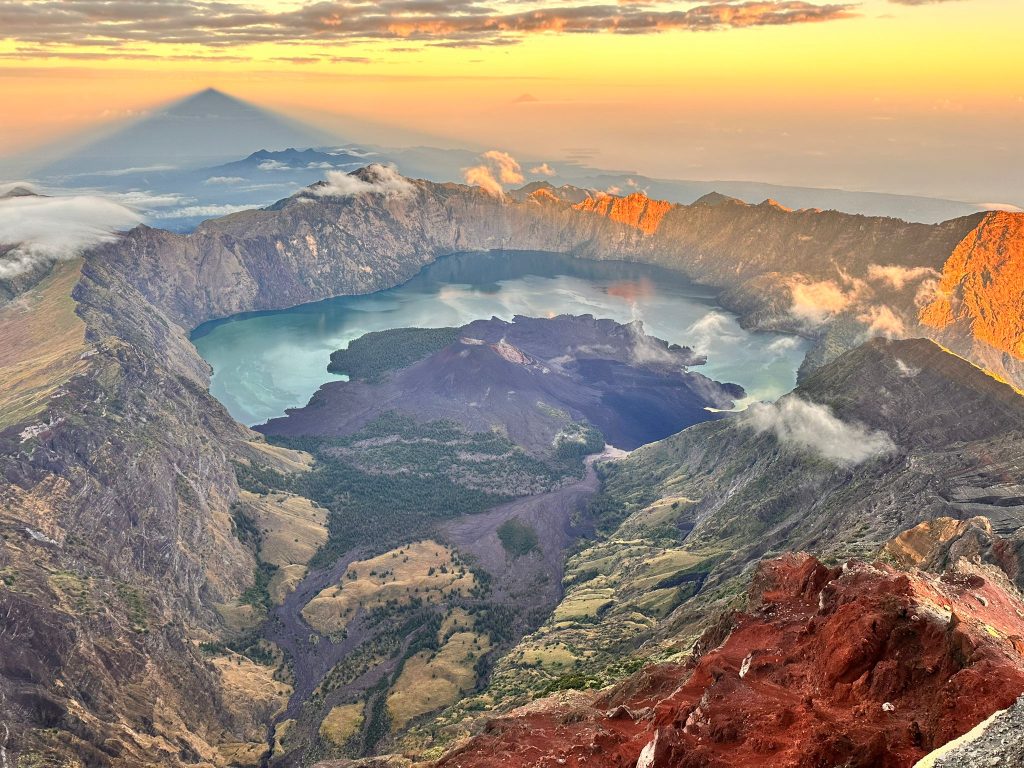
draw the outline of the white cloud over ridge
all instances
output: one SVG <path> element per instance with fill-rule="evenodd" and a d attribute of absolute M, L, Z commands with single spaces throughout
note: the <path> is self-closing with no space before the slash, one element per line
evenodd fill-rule
<path fill-rule="evenodd" d="M 500 198 L 504 197 L 506 184 L 521 184 L 525 181 L 522 169 L 518 161 L 508 153 L 498 150 L 489 150 L 480 156 L 482 161 L 479 165 L 464 169 L 464 178 L 467 184 L 480 187 L 485 191 L 493 196 Z"/>
<path fill-rule="evenodd" d="M 378 164 L 371 164 L 362 171 L 350 174 L 342 171 L 334 171 L 328 172 L 325 184 L 317 185 L 309 189 L 313 194 L 323 197 L 351 197 L 364 194 L 379 194 L 387 196 L 399 197 L 412 194 L 416 188 L 409 180 L 400 175 L 394 166 Z"/>
<path fill-rule="evenodd" d="M 50 197 L 28 196 L 0 199 L 0 243 L 16 246 L 0 258 L 0 279 L 9 279 L 28 272 L 41 265 L 77 257 L 90 247 L 115 240 L 118 232 L 132 228 L 144 220 L 139 213 L 117 203 L 100 197 L 84 196 Z"/>
<path fill-rule="evenodd" d="M 812 452 L 839 466 L 850 466 L 862 463 L 870 459 L 894 453 L 896 447 L 889 435 L 881 431 L 875 431 L 860 423 L 842 421 L 827 406 L 811 402 L 795 395 L 788 395 L 774 404 L 754 403 L 739 417 L 740 423 L 759 433 L 771 432 L 781 444 Z"/>
<path fill-rule="evenodd" d="M 795 276 L 789 280 L 788 286 L 791 294 L 790 314 L 810 327 L 820 326 L 832 317 L 844 311 L 857 301 L 864 287 L 862 281 L 852 280 L 844 277 L 843 284 L 834 280 L 811 281 L 801 276 Z"/>

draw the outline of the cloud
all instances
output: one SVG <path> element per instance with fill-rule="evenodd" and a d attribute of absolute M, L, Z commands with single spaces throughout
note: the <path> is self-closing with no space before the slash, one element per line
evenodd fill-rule
<path fill-rule="evenodd" d="M 1016 213 L 1024 213 L 1024 209 L 1016 205 L 1005 203 L 990 202 L 988 203 L 982 203 L 978 204 L 979 209 L 985 211 L 990 211 Z"/>
<path fill-rule="evenodd" d="M 291 170 L 291 167 L 285 163 L 275 160 L 270 159 L 260 162 L 257 166 L 258 169 L 264 171 Z"/>
<path fill-rule="evenodd" d="M 896 450 L 895 444 L 885 432 L 871 430 L 858 422 L 845 422 L 835 416 L 829 407 L 806 400 L 796 395 L 789 395 L 773 404 L 757 403 L 750 406 L 739 418 L 741 424 L 759 433 L 772 432 L 780 443 L 815 453 L 833 463 L 846 466 L 859 464 L 870 459 L 892 453 Z"/>
<path fill-rule="evenodd" d="M 557 175 L 557 172 L 549 166 L 549 164 L 545 162 L 537 166 L 530 168 L 530 173 L 532 174 L 550 177 Z"/>
<path fill-rule="evenodd" d="M 465 182 L 469 184 L 480 187 L 493 196 L 503 198 L 506 184 L 521 184 L 524 180 L 521 167 L 518 161 L 508 153 L 498 150 L 491 150 L 484 153 L 480 156 L 483 163 L 463 170 Z"/>
<path fill-rule="evenodd" d="M 217 204 L 213 205 L 192 205 L 165 211 L 151 213 L 150 217 L 154 219 L 165 219 L 194 218 L 198 217 L 209 218 L 224 216 L 229 214 L 252 209 L 251 205 Z"/>
<path fill-rule="evenodd" d="M 201 46 L 200 57 L 226 57 L 230 47 L 263 44 L 321 44 L 326 50 L 342 41 L 380 41 L 393 46 L 396 41 L 421 41 L 431 45 L 460 46 L 506 45 L 540 33 L 587 33 L 652 34 L 670 30 L 707 31 L 824 22 L 857 16 L 858 3 L 799 0 L 714 0 L 697 5 L 680 1 L 582 4 L 545 4 L 527 8 L 517 3 L 487 4 L 479 0 L 385 0 L 373 4 L 357 0 L 316 0 L 276 7 L 220 0 L 61 0 L 0 0 L 0 27 L 5 37 L 21 47 L 32 46 L 34 50 L 7 52 L 14 56 L 83 55 L 151 59 L 160 55 L 151 49 L 152 44 Z M 89 45 L 90 51 L 69 50 Z"/>
<path fill-rule="evenodd" d="M 33 196 L 0 199 L 0 243 L 16 246 L 0 258 L 0 279 L 8 279 L 25 273 L 41 265 L 77 257 L 90 247 L 116 239 L 116 233 L 133 227 L 142 221 L 140 214 L 110 200 L 90 196 L 44 197 Z"/>
<path fill-rule="evenodd" d="M 207 179 L 202 183 L 205 185 L 233 185 L 246 182 L 246 179 L 242 177 L 232 176 L 215 176 Z"/>
<path fill-rule="evenodd" d="M 736 336 L 736 323 L 731 317 L 722 312 L 712 310 L 693 323 L 686 329 L 684 336 L 686 343 L 696 351 L 702 353 L 709 353 L 719 346 L 723 338 Z"/>
<path fill-rule="evenodd" d="M 897 290 L 901 290 L 909 283 L 930 278 L 938 278 L 940 274 L 930 267 L 906 267 L 898 265 L 883 265 L 873 264 L 868 266 L 867 275 L 869 281 L 879 283 L 885 283 Z"/>
<path fill-rule="evenodd" d="M 890 3 L 908 6 L 917 6 L 934 4 L 957 1 L 958 0 L 889 0 Z"/>
<path fill-rule="evenodd" d="M 412 194 L 415 188 L 409 180 L 401 176 L 394 166 L 378 164 L 373 164 L 349 174 L 342 171 L 328 171 L 326 182 L 311 187 L 310 191 L 317 196 L 326 197 L 349 197 L 366 194 L 381 194 L 386 196 L 399 197 Z"/>
<path fill-rule="evenodd" d="M 881 336 L 888 338 L 904 338 L 908 335 L 905 323 L 901 316 L 887 305 L 870 306 L 856 318 L 868 326 L 867 334 L 872 337 Z"/>
<path fill-rule="evenodd" d="M 820 326 L 832 317 L 847 309 L 857 301 L 864 287 L 862 281 L 843 275 L 841 283 L 835 280 L 811 281 L 802 276 L 796 276 L 790 279 L 788 285 L 791 295 L 790 315 L 812 327 Z"/>

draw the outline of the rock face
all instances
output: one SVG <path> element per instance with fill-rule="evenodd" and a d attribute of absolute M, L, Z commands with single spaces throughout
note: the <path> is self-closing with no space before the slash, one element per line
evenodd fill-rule
<path fill-rule="evenodd" d="M 1008 213 L 990 213 L 957 246 L 945 264 L 933 299 L 920 310 L 921 323 L 942 332 L 940 337 L 969 352 L 970 356 L 1012 380 L 1017 380 L 1024 367 L 1024 234 L 1024 216 Z"/>
<path fill-rule="evenodd" d="M 998 575 L 963 562 L 940 577 L 857 563 L 831 570 L 807 555 L 793 555 L 762 563 L 753 578 L 746 607 L 698 643 L 698 657 L 688 664 L 647 667 L 605 694 L 543 700 L 490 722 L 483 733 L 437 763 L 444 768 L 482 768 L 486 766 L 672 766 L 678 768 L 832 765 L 908 768 L 931 749 L 965 732 L 997 710 L 1010 705 L 1024 687 L 1024 622 L 1019 615 L 1020 597 L 1002 588 Z"/>
<path fill-rule="evenodd" d="M 959 739 L 930 754 L 916 764 L 914 768 L 974 768 L 978 766 L 1009 766 L 1024 765 L 1024 740 L 1020 737 L 1024 729 L 1024 696 L 1011 707 L 994 715 L 987 721 Z"/>
<path fill-rule="evenodd" d="M 268 435 L 348 436 L 382 414 L 393 410 L 420 420 L 452 419 L 471 432 L 486 432 L 498 426 L 517 444 L 538 455 L 549 455 L 558 447 L 558 436 L 570 423 L 585 421 L 597 428 L 608 442 L 626 451 L 665 437 L 695 423 L 720 417 L 707 409 L 728 410 L 743 393 L 742 388 L 715 382 L 686 368 L 703 363 L 704 358 L 688 350 L 645 335 L 640 322 L 624 325 L 587 316 L 563 316 L 547 319 L 516 317 L 511 323 L 496 319 L 476 321 L 453 331 L 455 340 L 373 383 L 362 381 L 332 382 L 323 386 L 306 407 L 289 411 L 288 415 L 257 428 Z M 360 353 L 368 358 L 385 358 L 393 348 L 391 340 L 410 331 L 379 334 L 354 343 L 357 349 L 369 342 L 375 346 Z"/>
<path fill-rule="evenodd" d="M 249 673 L 272 684 L 269 670 L 239 656 L 229 669 L 218 666 L 200 652 L 197 642 L 232 636 L 219 611 L 236 605 L 253 578 L 253 552 L 236 537 L 230 509 L 239 493 L 231 461 L 248 461 L 253 434 L 234 422 L 206 390 L 206 367 L 183 333 L 115 272 L 88 260 L 75 281 L 56 280 L 39 283 L 43 307 L 68 304 L 78 310 L 80 347 L 72 363 L 51 388 L 49 367 L 25 373 L 39 377 L 43 393 L 28 419 L 16 419 L 0 431 L 0 693 L 0 726 L 11 765 L 66 760 L 68 765 L 179 765 L 184 762 L 225 765 L 231 755 L 262 752 L 268 715 L 261 695 L 230 694 L 232 680 Z M 11 322 L 4 330 L 17 336 L 33 329 Z M 48 349 L 45 337 L 33 343 L 41 354 Z"/>

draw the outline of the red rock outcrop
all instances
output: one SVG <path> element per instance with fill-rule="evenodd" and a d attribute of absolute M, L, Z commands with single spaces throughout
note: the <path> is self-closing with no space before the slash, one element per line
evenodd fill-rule
<path fill-rule="evenodd" d="M 987 214 L 980 223 L 956 248 L 944 266 L 936 297 L 920 311 L 921 324 L 942 330 L 958 326 L 963 333 L 1019 359 L 1024 359 L 1024 214 L 1001 212 Z"/>
<path fill-rule="evenodd" d="M 631 766 L 686 768 L 844 766 L 903 768 L 1012 703 L 1024 688 L 1024 613 L 1020 598 L 996 573 L 963 562 L 941 577 L 918 572 L 904 573 L 883 565 L 852 564 L 830 569 L 808 555 L 792 555 L 761 564 L 752 582 L 747 610 L 713 631 L 697 647 L 718 646 L 686 664 L 647 667 L 608 692 L 541 700 L 488 723 L 485 732 L 437 763 L 445 768 Z"/>
<path fill-rule="evenodd" d="M 634 193 L 625 197 L 620 197 L 603 194 L 588 198 L 573 206 L 577 210 L 597 213 L 618 223 L 627 225 L 649 235 L 656 233 L 665 215 L 672 209 L 673 205 L 667 201 L 650 199 L 642 193 Z"/>

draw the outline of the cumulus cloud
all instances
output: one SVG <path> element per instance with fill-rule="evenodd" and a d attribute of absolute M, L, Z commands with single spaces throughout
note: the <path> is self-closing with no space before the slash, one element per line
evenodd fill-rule
<path fill-rule="evenodd" d="M 524 180 L 521 167 L 518 161 L 508 153 L 498 150 L 490 150 L 479 156 L 482 162 L 478 165 L 467 168 L 463 171 L 466 183 L 480 187 L 490 194 L 499 198 L 504 197 L 505 184 L 521 184 Z"/>
<path fill-rule="evenodd" d="M 41 265 L 59 260 L 75 258 L 90 247 L 116 239 L 117 233 L 135 226 L 143 220 L 140 214 L 110 200 L 88 196 L 50 197 L 29 196 L 0 199 L 0 243 L 15 246 L 0 258 L 0 279 L 9 279 L 25 273 Z"/>
<path fill-rule="evenodd" d="M 890 307 L 885 305 L 869 306 L 858 315 L 857 319 L 868 326 L 867 332 L 869 336 L 882 336 L 888 338 L 904 338 L 908 335 L 906 325 L 902 317 Z"/>
<path fill-rule="evenodd" d="M 843 276 L 841 280 L 810 281 L 802 276 L 790 278 L 789 285 L 791 296 L 790 314 L 810 327 L 820 326 L 832 317 L 853 305 L 858 299 L 864 288 L 862 281 Z"/>
<path fill-rule="evenodd" d="M 872 430 L 858 422 L 845 422 L 837 417 L 829 407 L 809 401 L 795 395 L 790 395 L 773 404 L 759 403 L 751 405 L 739 418 L 743 425 L 759 433 L 771 432 L 781 444 L 812 452 L 836 464 L 846 466 L 858 464 L 873 458 L 893 453 L 897 448 L 886 432 Z"/>
<path fill-rule="evenodd" d="M 414 185 L 400 174 L 394 166 L 378 164 L 371 164 L 365 168 L 350 174 L 340 171 L 332 171 L 327 174 L 326 183 L 314 186 L 310 189 L 316 196 L 331 197 L 349 197 L 366 194 L 377 194 L 394 197 L 399 197 L 412 194 L 415 189 Z"/>
<path fill-rule="evenodd" d="M 557 175 L 557 172 L 551 168 L 549 164 L 545 162 L 530 169 L 530 174 L 541 175 L 551 177 Z"/>
<path fill-rule="evenodd" d="M 907 284 L 930 278 L 935 278 L 940 275 L 933 269 L 928 267 L 906 267 L 898 265 L 883 265 L 873 264 L 868 266 L 867 277 L 870 282 L 887 284 L 897 290 L 902 290 Z"/>
<path fill-rule="evenodd" d="M 376 4 L 353 0 L 313 0 L 269 7 L 252 2 L 224 2 L 220 0 L 122 0 L 113 3 L 106 0 L 0 0 L 0 25 L 5 37 L 20 45 L 16 55 L 37 51 L 41 55 L 55 55 L 54 46 L 67 46 L 67 57 L 117 55 L 124 58 L 152 58 L 158 56 L 146 44 L 197 45 L 203 58 L 231 58 L 227 50 L 234 46 L 274 43 L 334 46 L 341 41 L 381 41 L 393 46 L 395 40 L 420 41 L 449 46 L 508 45 L 538 33 L 591 33 L 652 34 L 674 29 L 704 31 L 823 22 L 856 16 L 858 3 L 803 0 L 710 0 L 702 4 L 670 0 L 662 3 L 632 2 L 595 4 L 547 3 L 528 7 L 515 3 L 490 4 L 477 0 L 424 1 L 420 0 L 384 0 Z M 90 46 L 90 51 L 71 51 L 73 46 Z"/>

